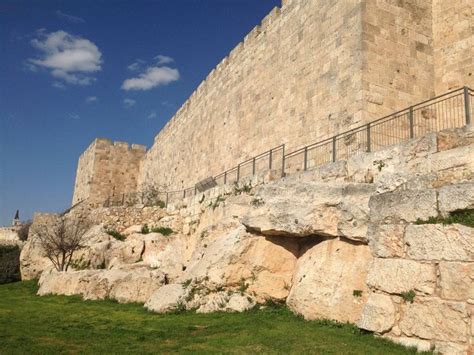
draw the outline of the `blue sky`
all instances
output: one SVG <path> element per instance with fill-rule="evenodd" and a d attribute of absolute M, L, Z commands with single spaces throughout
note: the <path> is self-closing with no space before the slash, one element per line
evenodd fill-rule
<path fill-rule="evenodd" d="M 95 137 L 103 137 L 151 146 L 154 137 L 212 69 L 275 6 L 279 6 L 282 0 L 230 0 L 82 1 L 43 1 L 1 0 L 0 6 L 0 225 L 9 225 L 16 209 L 20 209 L 22 219 L 31 218 L 34 211 L 60 211 L 70 206 L 78 157 Z"/>

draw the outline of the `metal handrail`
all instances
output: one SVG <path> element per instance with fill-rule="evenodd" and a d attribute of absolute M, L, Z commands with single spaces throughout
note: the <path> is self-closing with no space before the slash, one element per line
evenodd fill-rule
<path fill-rule="evenodd" d="M 471 102 L 474 95 L 474 90 L 468 87 L 463 87 L 415 104 L 352 129 L 338 133 L 331 137 L 310 144 L 297 149 L 289 153 L 285 153 L 285 144 L 280 145 L 246 160 L 231 168 L 217 175 L 213 176 L 214 181 L 224 177 L 224 183 L 227 183 L 226 178 L 233 173 L 237 174 L 237 183 L 240 179 L 241 168 L 247 164 L 252 163 L 252 174 L 256 175 L 256 161 L 265 157 L 269 157 L 269 169 L 273 168 L 272 163 L 275 153 L 281 150 L 282 169 L 282 176 L 285 176 L 285 166 L 287 159 L 292 158 L 300 154 L 304 153 L 304 170 L 307 170 L 308 160 L 308 152 L 317 148 L 326 146 L 330 146 L 332 161 L 337 161 L 337 143 L 343 139 L 352 135 L 358 134 L 366 132 L 365 141 L 357 142 L 360 144 L 365 143 L 365 150 L 358 149 L 347 157 L 357 154 L 360 151 L 370 152 L 372 147 L 371 135 L 371 131 L 378 128 L 382 125 L 391 122 L 396 122 L 400 119 L 408 119 L 409 128 L 407 132 L 410 138 L 414 138 L 415 134 L 414 126 L 415 128 L 414 118 L 416 113 L 423 109 L 437 105 L 452 99 L 461 97 L 464 105 L 465 124 L 470 124 L 472 120 L 472 106 Z M 181 193 L 186 198 L 188 190 L 195 195 L 197 191 L 195 186 L 184 189 L 172 191 L 156 192 L 166 196 L 166 205 L 171 194 Z M 403 141 L 406 137 L 401 137 L 387 133 L 374 131 L 377 135 L 395 139 L 399 139 L 399 142 Z M 122 197 L 122 202 L 124 201 L 125 193 Z M 378 145 L 383 146 L 379 143 L 373 142 Z M 418 130 L 421 125 L 417 124 Z M 425 124 L 424 128 L 429 129 Z M 141 194 L 139 192 L 132 194 Z"/>

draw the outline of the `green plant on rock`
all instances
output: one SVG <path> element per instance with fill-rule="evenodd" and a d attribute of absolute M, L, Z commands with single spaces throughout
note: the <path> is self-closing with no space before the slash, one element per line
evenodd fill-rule
<path fill-rule="evenodd" d="M 244 278 L 242 278 L 239 283 L 239 289 L 238 289 L 242 296 L 244 294 L 247 289 L 248 289 L 249 285 Z"/>
<path fill-rule="evenodd" d="M 144 234 L 149 234 L 150 232 L 150 230 L 147 224 L 144 224 L 141 229 L 141 233 Z"/>
<path fill-rule="evenodd" d="M 353 290 L 353 296 L 356 297 L 361 297 L 363 292 L 362 290 Z"/>
<path fill-rule="evenodd" d="M 121 241 L 123 241 L 127 238 L 124 235 L 119 232 L 115 230 L 107 230 L 106 233 L 111 236 L 115 238 L 115 239 Z"/>
<path fill-rule="evenodd" d="M 442 224 L 446 225 L 453 224 L 461 224 L 470 227 L 474 228 L 474 209 L 467 209 L 465 210 L 461 210 L 450 212 L 449 216 L 445 217 L 440 216 L 434 217 L 430 217 L 426 220 L 418 219 L 416 220 L 415 224 L 419 225 L 428 224 Z"/>
<path fill-rule="evenodd" d="M 70 263 L 70 267 L 77 271 L 89 269 L 91 264 L 90 260 L 83 260 L 83 256 L 82 255 L 80 259 L 72 260 Z"/>
<path fill-rule="evenodd" d="M 387 165 L 381 160 L 377 160 L 372 163 L 376 166 L 379 172 L 383 170 L 382 169 Z"/>
<path fill-rule="evenodd" d="M 164 236 L 168 236 L 174 233 L 174 230 L 168 227 L 155 227 L 151 229 L 151 232 L 155 233 L 159 233 L 163 235 Z"/>
<path fill-rule="evenodd" d="M 234 185 L 234 189 L 233 194 L 235 195 L 239 195 L 243 193 L 247 193 L 248 194 L 251 192 L 252 188 L 252 187 L 251 183 L 247 183 L 243 184 L 240 188 L 237 182 L 235 182 Z"/>
<path fill-rule="evenodd" d="M 403 292 L 400 294 L 402 298 L 405 302 L 408 302 L 413 303 L 415 298 L 416 294 L 414 290 L 408 290 L 410 291 Z"/>
<path fill-rule="evenodd" d="M 255 197 L 255 199 L 254 197 L 250 203 L 251 205 L 255 207 L 259 207 L 265 204 L 264 203 L 264 202 L 262 198 L 260 197 Z"/>
<path fill-rule="evenodd" d="M 225 197 L 221 196 L 223 195 L 218 195 L 216 199 L 212 202 L 210 202 L 209 207 L 210 207 L 214 210 L 223 202 L 225 201 Z"/>

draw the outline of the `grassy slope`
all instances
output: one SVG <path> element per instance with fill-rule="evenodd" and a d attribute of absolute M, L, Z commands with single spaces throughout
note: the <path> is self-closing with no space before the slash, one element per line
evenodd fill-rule
<path fill-rule="evenodd" d="M 132 304 L 122 305 L 108 301 L 83 301 L 78 297 L 53 296 L 43 297 L 35 296 L 36 286 L 34 282 L 21 282 L 0 286 L 0 354 L 21 353 L 67 353 L 85 352 L 89 353 L 160 352 L 223 352 L 246 353 L 253 352 L 278 353 L 313 353 L 338 354 L 342 353 L 363 354 L 404 354 L 413 352 L 389 342 L 361 333 L 350 325 L 338 325 L 328 322 L 309 322 L 296 317 L 285 309 L 268 309 L 238 314 L 230 314 L 218 313 L 203 315 L 192 313 L 161 315 L 146 312 L 141 305 Z"/>

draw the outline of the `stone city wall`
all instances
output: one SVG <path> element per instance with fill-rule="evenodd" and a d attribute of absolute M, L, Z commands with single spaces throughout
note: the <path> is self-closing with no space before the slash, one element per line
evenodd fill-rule
<path fill-rule="evenodd" d="M 155 138 L 155 142 L 148 152 L 140 151 L 130 157 L 129 150 L 99 139 L 82 156 L 79 163 L 73 203 L 92 196 L 101 202 L 110 196 L 156 187 L 177 190 L 194 186 L 200 180 L 222 172 L 253 156 L 285 143 L 287 152 L 358 126 L 456 87 L 474 84 L 472 77 L 472 22 L 473 0 L 451 2 L 436 0 L 351 0 L 327 2 L 316 0 L 287 0 L 269 14 L 213 70 Z M 377 141 L 386 138 L 387 132 L 373 132 L 374 148 L 378 147 Z M 437 113 L 421 112 L 424 121 Z M 408 132 L 406 125 L 393 128 Z"/>

